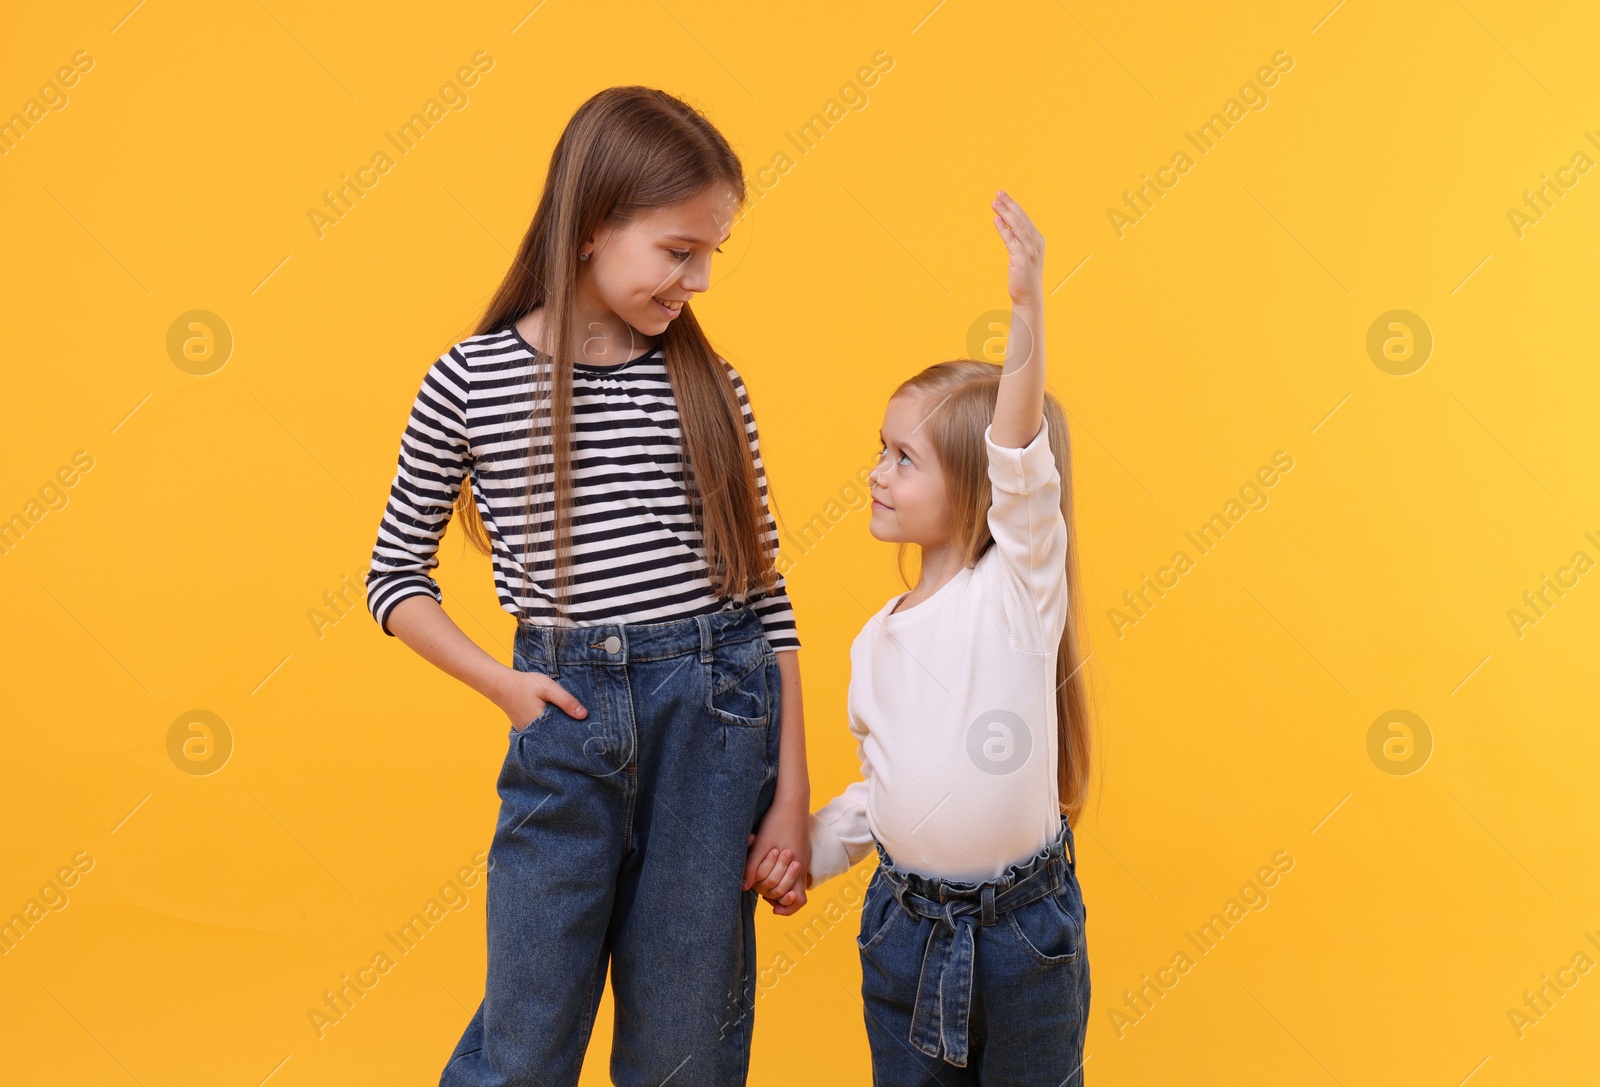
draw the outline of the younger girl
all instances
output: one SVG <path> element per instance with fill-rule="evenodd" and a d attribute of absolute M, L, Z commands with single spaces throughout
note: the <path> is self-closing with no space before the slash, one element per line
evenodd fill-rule
<path fill-rule="evenodd" d="M 773 562 L 778 548 L 754 417 L 740 375 L 713 351 L 688 302 L 709 286 L 709 265 L 745 198 L 741 166 L 725 140 L 697 111 L 663 92 L 637 86 L 604 90 L 580 106 L 559 139 L 533 222 L 475 334 L 453 346 L 429 368 L 411 412 L 367 580 L 369 609 L 385 631 L 494 702 L 510 719 L 508 750 L 496 784 L 502 804 L 489 853 L 486 992 L 441 1075 L 442 1087 L 575 1084 L 610 966 L 616 1013 L 610 1075 L 618 1085 L 742 1085 L 748 1067 L 753 1011 L 755 890 L 744 890 L 746 849 L 795 857 L 784 869 L 806 870 L 808 800 L 794 615 Z M 453 510 L 492 563 L 501 607 L 518 618 L 511 668 L 485 653 L 442 611 L 442 591 L 429 573 Z"/>
<path fill-rule="evenodd" d="M 890 399 L 880 436 L 885 454 L 871 474 L 873 536 L 922 549 L 917 586 L 884 605 L 852 643 L 848 712 L 864 776 L 812 818 L 810 881 L 819 884 L 876 851 L 880 862 L 863 901 L 860 937 L 864 1009 L 876 1084 L 1080 1085 L 1090 983 L 1072 826 L 1082 809 L 1089 776 L 1089 730 L 1072 613 L 1077 597 L 1066 416 L 1046 391 L 1042 283 L 1044 240 L 1016 202 L 1002 191 L 994 202 L 995 222 L 1007 248 L 1013 315 L 1004 366 L 966 360 L 936 364 L 902 384 Z"/>

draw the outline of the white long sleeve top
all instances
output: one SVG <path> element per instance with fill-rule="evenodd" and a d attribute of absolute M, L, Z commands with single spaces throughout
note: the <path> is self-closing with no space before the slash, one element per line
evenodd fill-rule
<path fill-rule="evenodd" d="M 1025 448 L 999 447 L 985 428 L 992 501 L 987 520 L 994 542 L 971 568 L 964 568 L 925 601 L 896 612 L 906 593 L 889 600 L 852 642 L 847 706 L 850 731 L 856 740 L 863 778 L 810 816 L 812 886 L 842 873 L 872 852 L 875 837 L 898 867 L 931 877 L 974 882 L 990 880 L 1048 846 L 1058 830 L 1056 660 L 1067 617 L 1067 527 L 1061 511 L 1061 481 L 1048 440 L 1044 424 Z"/>

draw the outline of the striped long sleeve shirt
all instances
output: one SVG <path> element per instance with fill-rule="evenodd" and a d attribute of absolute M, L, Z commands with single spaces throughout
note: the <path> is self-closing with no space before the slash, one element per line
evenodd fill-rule
<path fill-rule="evenodd" d="M 725 610 L 744 602 L 756 611 L 774 650 L 799 649 L 794 615 L 781 575 L 772 590 L 731 598 L 716 595 L 710 582 L 701 534 L 693 523 L 683 476 L 680 418 L 660 347 L 617 366 L 573 363 L 572 533 L 568 558 L 574 571 L 566 611 L 576 625 L 664 621 Z M 553 517 L 547 509 L 530 515 L 527 504 L 535 352 L 513 328 L 463 339 L 437 359 L 424 376 L 401 442 L 398 463 L 366 578 L 368 610 L 388 635 L 387 617 L 401 600 L 425 593 L 442 603 L 441 589 L 430 574 L 463 477 L 470 474 L 475 501 L 492 543 L 494 578 L 501 606 L 523 623 L 554 624 Z M 722 359 L 737 392 L 764 507 L 769 499 L 757 428 L 742 378 Z M 550 476 L 552 459 L 548 436 L 539 452 L 540 475 L 532 481 L 536 497 Z M 774 562 L 778 552 L 778 531 L 768 508 L 762 538 Z"/>

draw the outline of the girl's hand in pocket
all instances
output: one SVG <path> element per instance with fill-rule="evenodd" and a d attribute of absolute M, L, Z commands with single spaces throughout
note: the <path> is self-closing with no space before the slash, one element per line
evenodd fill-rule
<path fill-rule="evenodd" d="M 554 703 L 570 716 L 582 719 L 588 712 L 577 698 L 546 674 L 508 669 L 512 673 L 505 683 L 503 691 L 496 703 L 508 716 L 512 728 L 519 732 L 543 714 L 547 704 Z"/>

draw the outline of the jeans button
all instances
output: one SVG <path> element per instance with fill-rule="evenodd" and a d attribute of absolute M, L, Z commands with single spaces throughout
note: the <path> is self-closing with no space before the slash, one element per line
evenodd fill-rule
<path fill-rule="evenodd" d="M 608 637 L 603 644 L 608 653 L 615 653 L 619 651 L 621 647 L 621 639 L 614 635 Z"/>

